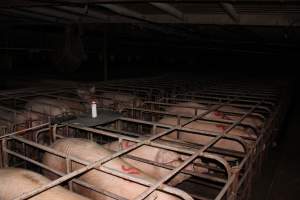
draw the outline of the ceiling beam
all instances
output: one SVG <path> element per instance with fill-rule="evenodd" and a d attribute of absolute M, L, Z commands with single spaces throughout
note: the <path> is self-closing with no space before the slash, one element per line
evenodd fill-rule
<path fill-rule="evenodd" d="M 107 4 L 100 4 L 118 15 L 109 16 L 105 19 L 101 20 L 105 15 L 95 9 L 88 9 L 87 14 L 84 13 L 84 9 L 82 8 L 56 7 L 61 9 L 65 9 L 65 11 L 49 8 L 42 8 L 38 7 L 30 8 L 25 8 L 21 10 L 17 9 L 0 9 L 1 10 L 5 10 L 6 13 L 10 12 L 14 15 L 24 16 L 55 23 L 75 21 L 86 22 L 114 23 L 129 23 L 149 25 L 153 24 L 151 28 L 157 27 L 156 23 L 162 23 L 161 27 L 158 28 L 167 30 L 170 25 L 163 25 L 166 24 L 174 24 L 178 23 L 178 20 L 172 16 L 164 14 L 156 14 L 144 15 L 120 6 Z M 296 20 L 300 19 L 300 14 L 286 15 L 280 13 L 268 14 L 264 13 L 260 14 L 250 14 L 240 13 L 238 16 L 238 25 L 259 26 L 289 26 Z M 191 14 L 185 13 L 185 17 L 184 24 L 192 24 L 215 25 L 237 25 L 236 21 L 229 17 L 227 13 L 220 14 Z M 296 23 L 292 25 L 299 28 L 300 23 Z M 77 13 L 79 14 L 74 14 L 67 12 L 67 10 L 71 12 Z M 149 22 L 151 23 L 144 23 Z"/>
<path fill-rule="evenodd" d="M 285 3 L 294 3 L 299 4 L 299 0 L 57 0 L 54 2 L 64 3 L 68 3 L 87 4 L 87 3 L 90 5 L 100 3 L 106 4 L 121 3 L 171 3 L 169 4 L 176 3 L 183 3 L 187 4 L 192 3 L 221 3 L 219 2 L 228 3 L 269 3 L 267 4 L 274 3 L 280 4 Z"/>
<path fill-rule="evenodd" d="M 0 9 L 0 12 L 3 11 L 7 13 L 8 13 L 21 17 L 26 17 L 31 19 L 45 21 L 55 23 L 66 23 L 66 21 L 62 19 L 58 19 L 57 17 L 49 16 L 44 15 L 31 12 L 15 9 Z"/>
<path fill-rule="evenodd" d="M 140 13 L 127 8 L 119 5 L 113 4 L 98 4 L 96 5 L 107 9 L 117 14 L 124 16 L 133 18 L 144 21 L 151 21 L 145 17 L 145 16 Z"/>
<path fill-rule="evenodd" d="M 165 3 L 149 3 L 153 6 L 165 12 L 166 12 L 171 15 L 183 21 L 184 21 L 184 14 L 179 10 L 173 6 L 169 4 Z"/>
<path fill-rule="evenodd" d="M 109 21 L 109 17 L 108 16 L 103 14 L 100 12 L 94 10 L 87 7 L 79 7 L 61 6 L 54 7 L 62 10 L 67 11 L 81 15 L 84 15 L 92 18 L 96 18 L 97 19 L 102 21 L 100 22 L 107 22 Z"/>
<path fill-rule="evenodd" d="M 37 7 L 34 7 L 30 8 L 25 8 L 23 9 L 29 12 L 38 13 L 38 14 L 50 16 L 60 18 L 66 19 L 72 22 L 81 22 L 86 23 L 93 22 L 97 21 L 93 19 L 86 16 L 81 15 L 77 15 L 62 11 L 52 8 Z"/>
<path fill-rule="evenodd" d="M 239 25 L 258 26 L 289 26 L 294 21 L 300 18 L 300 13 L 292 15 L 294 16 L 289 15 L 277 14 L 267 14 L 264 13 L 260 14 L 239 14 Z M 235 21 L 230 18 L 227 13 L 221 14 L 189 14 L 185 13 L 185 24 L 191 24 L 214 25 L 237 25 Z M 161 14 L 152 14 L 145 16 L 154 20 L 159 23 L 175 24 L 179 21 L 170 16 Z M 297 23 L 293 26 L 300 26 L 300 23 Z"/>
<path fill-rule="evenodd" d="M 229 16 L 229 17 L 237 23 L 239 23 L 240 19 L 239 15 L 234 7 L 231 3 L 220 3 L 221 6 Z"/>

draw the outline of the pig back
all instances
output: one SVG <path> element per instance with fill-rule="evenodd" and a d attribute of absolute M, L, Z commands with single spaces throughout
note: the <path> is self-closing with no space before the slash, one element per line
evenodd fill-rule
<path fill-rule="evenodd" d="M 125 108 L 129 108 L 133 106 L 138 107 L 142 105 L 142 100 L 136 96 L 128 94 L 124 94 L 110 93 L 107 92 L 100 95 L 104 98 L 100 100 L 100 106 L 101 104 L 106 107 L 109 106 L 117 106 L 116 110 L 121 111 Z"/>
<path fill-rule="evenodd" d="M 195 121 L 183 127 L 203 131 L 222 133 L 228 127 L 225 125 L 221 125 L 213 123 L 210 123 L 202 121 Z M 203 145 L 207 144 L 207 143 L 213 138 L 208 136 L 195 134 L 184 132 L 183 132 L 179 135 L 179 139 L 185 141 L 189 142 L 196 143 Z M 214 146 L 214 147 L 223 148 L 231 150 L 243 152 L 243 148 L 242 147 L 238 142 L 232 140 L 220 139 Z M 228 132 L 229 135 L 238 136 L 245 136 L 255 138 L 257 137 L 252 133 L 248 133 L 244 130 L 237 128 L 235 128 Z M 177 118 L 167 117 L 160 120 L 159 123 L 170 125 L 177 125 Z M 174 132 L 167 136 L 176 139 L 177 137 L 176 133 Z M 186 119 L 182 119 L 181 124 L 187 121 Z M 161 131 L 163 130 L 159 130 L 157 131 Z"/>
<path fill-rule="evenodd" d="M 28 102 L 25 106 L 26 109 L 34 111 L 40 113 L 50 116 L 55 116 L 60 115 L 64 113 L 71 112 L 78 113 L 83 112 L 86 110 L 85 105 L 83 105 L 78 102 L 73 101 L 61 100 L 50 98 L 35 98 Z"/>
<path fill-rule="evenodd" d="M 175 114 L 193 116 L 202 114 L 208 110 L 208 106 L 205 105 L 192 102 L 182 102 L 184 103 L 179 103 L 174 106 L 173 106 L 166 108 L 166 111 Z M 236 120 L 234 121 L 239 120 L 242 116 L 242 114 L 230 114 L 230 112 L 237 112 L 245 113 L 248 111 L 237 107 L 229 106 L 221 106 L 217 111 L 213 111 L 204 116 L 209 119 L 217 119 Z M 250 125 L 255 128 L 261 128 L 263 124 L 263 122 L 259 117 L 255 116 L 249 115 L 242 120 L 242 123 L 249 125 Z M 229 112 L 225 114 L 224 112 Z M 194 107 L 196 108 L 191 108 Z"/>
<path fill-rule="evenodd" d="M 50 180 L 46 178 L 41 175 L 31 171 L 23 169 L 15 168 L 6 168 L 0 170 L 0 181 L 1 185 L 0 190 L 0 200 L 10 200 L 16 198 L 24 193 L 29 192 L 37 188 L 50 182 Z M 72 192 L 60 186 L 56 186 L 29 199 L 32 200 L 67 200 L 89 200 L 88 199 Z"/>
<path fill-rule="evenodd" d="M 129 199 L 133 199 L 147 189 L 147 188 L 141 185 L 95 169 L 93 169 L 77 178 L 94 186 L 99 189 L 103 189 L 107 191 Z M 95 143 L 88 140 L 76 138 L 70 138 L 68 139 L 62 139 L 55 142 L 52 146 L 54 149 L 65 154 L 78 158 L 89 163 L 94 162 L 108 156 L 113 154 L 108 150 Z M 135 177 L 153 182 L 155 178 L 153 178 L 127 163 L 121 159 L 117 158 L 104 164 L 103 167 L 112 169 L 113 170 L 128 174 Z M 46 153 L 44 156 L 43 163 L 59 171 L 66 173 L 66 161 L 62 158 L 52 155 Z M 73 188 L 76 192 L 95 200 L 110 200 L 111 198 L 77 185 Z M 162 192 L 156 192 L 158 195 L 158 199 L 162 200 L 166 200 L 170 199 L 174 200 L 179 198 L 177 198 Z M 81 167 L 83 165 L 72 163 L 72 171 Z"/>

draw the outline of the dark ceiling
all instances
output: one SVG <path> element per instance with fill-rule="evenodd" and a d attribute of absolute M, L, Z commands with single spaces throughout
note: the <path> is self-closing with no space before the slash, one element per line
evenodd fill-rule
<path fill-rule="evenodd" d="M 151 0 L 16 0 L 1 0 L 0 5 L 0 55 L 2 62 L 10 66 L 21 66 L 25 64 L 33 66 L 39 66 L 55 65 L 64 66 L 66 71 L 74 69 L 82 65 L 83 60 L 92 65 L 98 65 L 104 62 L 121 63 L 141 62 L 152 66 L 160 64 L 174 66 L 174 63 L 181 65 L 193 65 L 197 66 L 201 63 L 222 62 L 226 59 L 219 59 L 212 58 L 211 54 L 223 56 L 230 55 L 227 59 L 231 61 L 241 55 L 257 55 L 263 57 L 267 56 L 275 60 L 280 57 L 287 56 L 297 57 L 300 52 L 300 1 L 292 0 L 163 0 L 159 1 Z M 252 61 L 244 62 L 243 57 L 237 63 L 243 62 L 249 65 Z M 283 64 L 288 62 L 283 59 Z"/>

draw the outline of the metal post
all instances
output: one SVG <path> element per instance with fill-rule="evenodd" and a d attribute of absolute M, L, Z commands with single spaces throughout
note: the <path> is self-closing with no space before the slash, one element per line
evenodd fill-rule
<path fill-rule="evenodd" d="M 72 165 L 71 160 L 67 155 L 66 160 L 66 164 L 67 174 L 69 174 L 72 170 Z M 72 191 L 73 191 L 73 184 L 72 179 L 68 182 L 69 190 Z"/>
<path fill-rule="evenodd" d="M 4 168 L 3 159 L 3 151 L 2 146 L 2 142 L 1 140 L 0 147 L 0 168 Z"/>
<path fill-rule="evenodd" d="M 231 171 L 233 175 L 234 173 L 234 179 L 229 190 L 228 191 L 227 196 L 228 194 L 227 199 L 229 200 L 233 200 L 237 199 L 238 186 L 239 180 L 239 174 L 240 168 L 237 166 L 234 167 L 233 166 Z"/>
<path fill-rule="evenodd" d="M 56 124 L 54 125 L 53 125 L 52 129 L 50 129 L 52 137 L 53 142 L 57 141 L 56 140 L 56 134 L 57 128 L 57 124 Z"/>
<path fill-rule="evenodd" d="M 8 153 L 6 152 L 7 146 L 7 139 L 2 139 L 2 163 L 4 168 L 8 167 Z"/>

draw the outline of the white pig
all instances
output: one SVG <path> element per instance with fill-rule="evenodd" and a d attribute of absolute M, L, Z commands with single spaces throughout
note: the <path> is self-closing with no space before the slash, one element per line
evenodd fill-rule
<path fill-rule="evenodd" d="M 205 105 L 192 102 L 184 102 L 182 103 L 178 103 L 176 107 L 176 105 L 166 108 L 166 111 L 175 114 L 187 115 L 191 116 L 195 115 L 195 109 L 198 115 L 203 113 L 207 111 L 208 107 Z M 230 114 L 231 111 L 232 112 L 246 112 L 248 111 L 240 108 L 229 106 L 221 106 L 217 111 L 213 111 L 211 112 L 205 116 L 208 119 L 219 119 L 232 120 L 236 121 L 240 119 L 243 115 L 238 115 Z M 250 125 L 255 128 L 260 128 L 264 125 L 262 119 L 256 116 L 250 116 L 252 115 L 248 116 L 243 120 L 242 121 L 243 124 L 247 124 Z M 190 107 L 196 107 L 194 108 L 188 108 Z"/>
<path fill-rule="evenodd" d="M 19 168 L 5 168 L 0 170 L 0 200 L 9 200 L 14 199 L 20 196 L 24 193 L 26 193 L 49 183 L 50 180 L 43 176 L 34 172 L 27 170 Z M 81 196 L 66 189 L 61 186 L 56 186 L 52 188 L 34 196 L 28 199 L 33 200 L 88 200 L 88 198 Z"/>
<path fill-rule="evenodd" d="M 78 177 L 79 179 L 97 187 L 129 199 L 133 199 L 145 191 L 146 187 L 128 180 L 93 169 L 86 173 Z M 61 139 L 56 141 L 52 146 L 53 149 L 60 152 L 80 159 L 89 162 L 93 162 L 112 155 L 110 151 L 95 143 L 88 140 L 76 138 L 70 138 L 66 139 Z M 137 178 L 154 182 L 156 179 L 145 173 L 119 158 L 116 158 L 102 165 L 113 170 L 128 174 Z M 65 159 L 57 156 L 46 153 L 43 159 L 43 163 L 56 170 L 63 172 L 67 172 Z M 82 187 L 75 186 L 74 191 L 95 200 L 107 200 L 112 198 L 110 198 Z M 181 198 L 162 192 L 155 191 L 156 199 L 159 200 L 176 200 Z M 83 166 L 73 162 L 72 166 L 72 170 L 78 169 Z M 48 173 L 46 175 L 52 177 L 54 176 Z"/>

